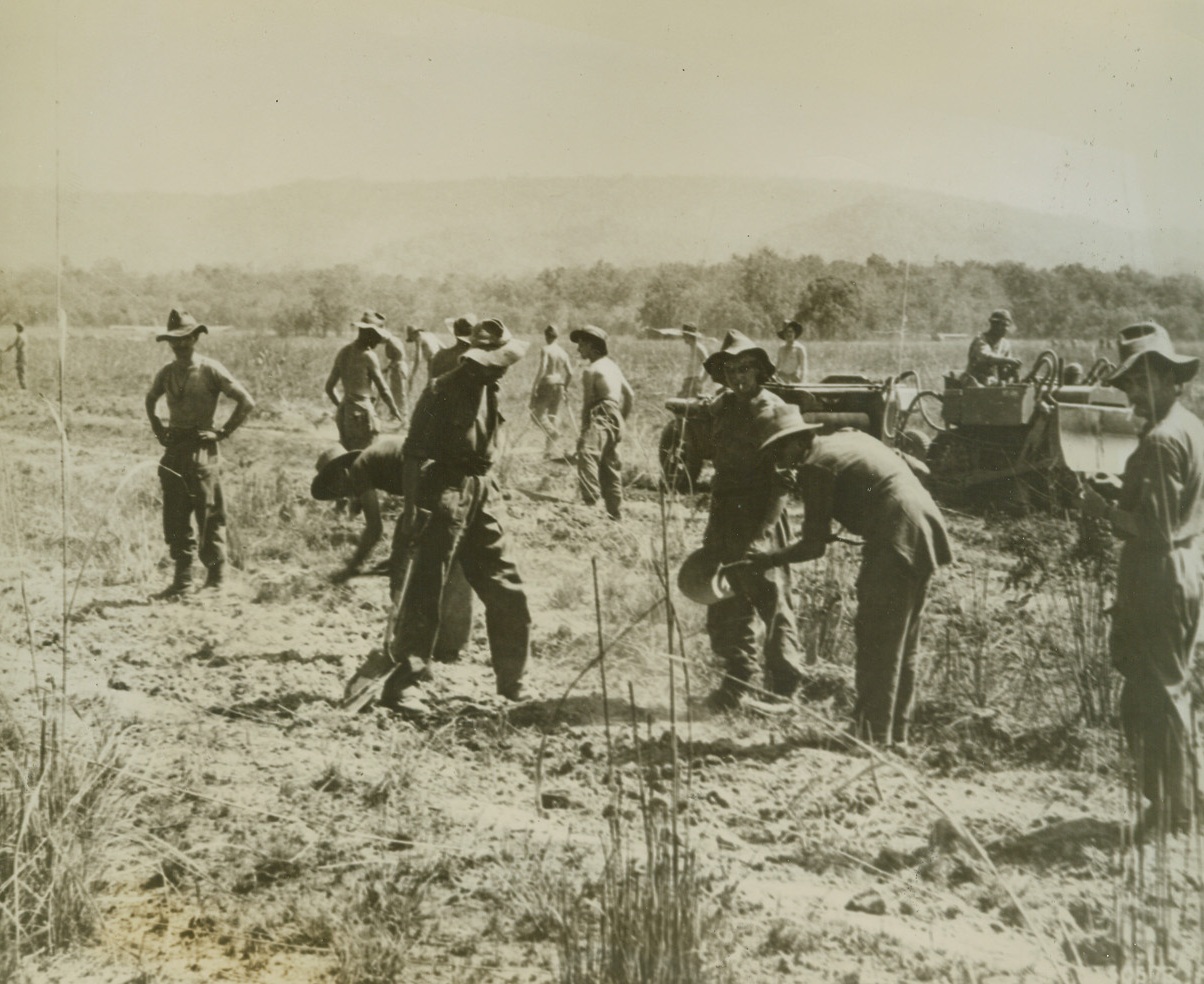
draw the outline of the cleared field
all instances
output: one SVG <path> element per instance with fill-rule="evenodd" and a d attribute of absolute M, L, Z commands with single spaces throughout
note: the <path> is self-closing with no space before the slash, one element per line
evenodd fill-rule
<path fill-rule="evenodd" d="M 1115 683 L 1105 652 L 1112 546 L 1057 518 L 1004 519 L 949 514 L 959 560 L 930 594 L 918 732 L 909 760 L 886 759 L 840 741 L 849 708 L 856 548 L 838 545 L 823 562 L 795 569 L 800 625 L 810 664 L 804 695 L 788 715 L 709 716 L 699 700 L 716 678 L 698 608 L 673 593 L 667 618 L 664 581 L 701 537 L 706 497 L 659 496 L 655 444 L 682 367 L 679 344 L 619 338 L 612 348 L 640 397 L 624 453 L 631 503 L 621 527 L 575 502 L 571 469 L 541 461 L 543 438 L 525 411 L 535 360 L 529 356 L 502 383 L 508 435 L 497 471 L 509 498 L 509 530 L 535 613 L 531 679 L 547 699 L 513 714 L 493 701 L 481 615 L 464 662 L 438 667 L 433 719 L 421 728 L 380 710 L 350 718 L 335 707 L 345 681 L 382 638 L 388 592 L 381 578 L 327 582 L 353 544 L 358 524 L 308 497 L 314 459 L 336 434 L 322 386 L 339 342 L 227 334 L 200 343 L 249 386 L 260 409 L 223 450 L 237 572 L 225 595 L 170 604 L 148 600 L 170 577 L 160 531 L 155 443 L 143 416 L 143 393 L 169 351 L 147 339 L 70 337 L 64 386 L 66 466 L 52 408 L 54 338 L 34 335 L 26 395 L 0 376 L 0 748 L 0 797 L 23 808 L 0 812 L 0 971 L 40 981 L 520 981 L 649 980 L 982 981 L 1200 979 L 1202 956 L 1198 836 L 1140 852 L 1123 843 L 1128 778 L 1113 716 Z M 812 372 L 918 370 L 926 386 L 963 362 L 965 342 L 811 344 Z M 39 932 L 37 900 L 74 885 L 81 919 Z M 613 954 L 643 954 L 657 973 L 622 976 Z M 28 860 L 49 842 L 61 862 L 35 870 Z M 607 691 L 595 666 L 600 635 L 606 648 Z M 31 818 L 46 822 L 46 837 L 22 840 Z M 1094 347 L 1060 353 L 1090 364 Z M 1026 360 L 1045 346 L 1022 342 Z"/>

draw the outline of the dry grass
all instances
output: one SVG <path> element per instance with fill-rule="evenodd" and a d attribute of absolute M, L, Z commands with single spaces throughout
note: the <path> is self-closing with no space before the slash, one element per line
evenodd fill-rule
<path fill-rule="evenodd" d="M 118 843 L 132 837 L 139 810 L 139 796 L 120 780 L 120 734 L 110 734 L 92 751 L 65 741 L 53 716 L 44 715 L 38 735 L 26 738 L 7 727 L 5 747 L 0 754 L 0 937 L 7 953 L 16 958 L 31 953 L 54 953 L 91 937 L 99 918 L 94 894 Z"/>

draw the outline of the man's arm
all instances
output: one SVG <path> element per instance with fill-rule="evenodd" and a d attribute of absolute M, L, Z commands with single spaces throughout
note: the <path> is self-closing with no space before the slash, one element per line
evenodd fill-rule
<path fill-rule="evenodd" d="M 382 399 L 389 408 L 396 420 L 402 420 L 402 415 L 393 398 L 390 389 L 385 381 L 378 365 L 374 363 L 369 366 L 370 378 L 377 389 Z"/>
<path fill-rule="evenodd" d="M 221 392 L 234 402 L 235 406 L 225 424 L 217 433 L 218 439 L 224 439 L 230 436 L 243 423 L 253 410 L 255 405 L 254 401 L 245 387 L 231 376 L 227 375 L 222 379 Z"/>
<path fill-rule="evenodd" d="M 625 376 L 621 376 L 621 399 L 620 408 L 622 417 L 626 420 L 632 411 L 634 400 L 634 393 L 630 385 Z"/>
<path fill-rule="evenodd" d="M 145 397 L 145 410 L 153 432 L 160 444 L 166 446 L 167 427 L 158 416 L 156 407 L 163 393 L 162 373 L 156 375 Z"/>
<path fill-rule="evenodd" d="M 328 397 L 337 408 L 340 404 L 340 400 L 336 390 L 341 374 L 341 352 L 336 358 L 325 385 L 325 391 Z"/>

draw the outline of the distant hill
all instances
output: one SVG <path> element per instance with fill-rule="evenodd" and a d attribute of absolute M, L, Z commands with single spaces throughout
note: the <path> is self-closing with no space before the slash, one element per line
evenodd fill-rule
<path fill-rule="evenodd" d="M 133 272 L 159 272 L 191 268 L 197 264 L 251 264 L 264 269 L 360 264 L 374 271 L 436 276 L 452 271 L 483 274 L 520 274 L 556 266 L 590 265 L 600 260 L 623 266 L 676 261 L 711 263 L 767 246 L 789 257 L 805 253 L 860 262 L 875 252 L 891 260 L 1020 261 L 1039 268 L 1075 262 L 1108 270 L 1126 264 L 1160 273 L 1198 272 L 1204 264 L 1204 230 L 1160 229 L 1140 233 L 1079 218 L 1052 215 L 986 202 L 859 183 L 757 179 L 624 177 L 391 183 L 349 181 L 305 182 L 237 195 L 197 195 L 69 193 L 61 210 L 62 253 L 81 267 L 111 257 Z M 49 262 L 54 258 L 55 209 L 52 193 L 0 188 L 0 265 L 10 267 Z"/>

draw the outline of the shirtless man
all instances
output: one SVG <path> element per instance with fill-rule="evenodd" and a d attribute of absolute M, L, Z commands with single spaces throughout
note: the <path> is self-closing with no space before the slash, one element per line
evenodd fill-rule
<path fill-rule="evenodd" d="M 589 506 L 602 498 L 610 518 L 621 520 L 622 498 L 622 466 L 618 451 L 626 420 L 632 409 L 635 394 L 618 365 L 609 357 L 606 331 L 589 324 L 570 333 L 570 340 L 577 345 L 578 353 L 588 364 L 582 374 L 583 400 L 580 435 L 577 447 L 578 480 L 582 499 Z"/>

